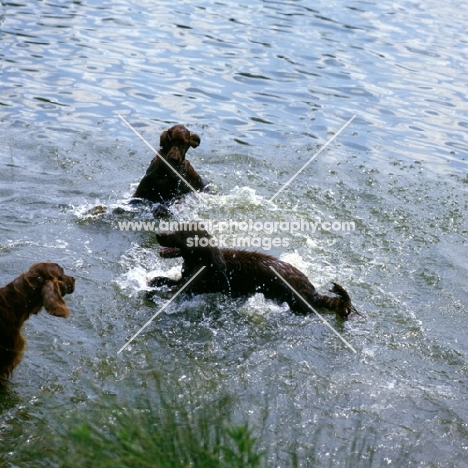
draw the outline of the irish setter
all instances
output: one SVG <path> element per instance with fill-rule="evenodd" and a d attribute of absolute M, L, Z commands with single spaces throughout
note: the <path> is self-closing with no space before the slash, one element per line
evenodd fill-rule
<path fill-rule="evenodd" d="M 22 325 L 32 314 L 36 314 L 44 307 L 49 314 L 61 317 L 68 317 L 69 312 L 62 296 L 74 292 L 75 281 L 73 277 L 65 275 L 62 267 L 55 263 L 42 262 L 33 264 L 27 272 L 23 273 L 7 285 L 0 288 L 0 379 L 6 379 L 10 377 L 14 368 L 21 362 L 26 344 L 25 340 L 21 333 Z"/>
<path fill-rule="evenodd" d="M 183 257 L 182 277 L 177 280 L 165 277 L 157 277 L 147 281 L 150 287 L 169 286 L 173 292 L 180 289 L 204 266 L 204 270 L 184 290 L 191 294 L 212 293 L 222 293 L 234 296 L 248 296 L 262 292 L 265 298 L 274 300 L 280 303 L 286 302 L 294 313 L 300 315 L 311 314 L 311 309 L 278 276 L 284 278 L 295 291 L 312 307 L 328 309 L 335 312 L 342 318 L 347 318 L 352 311 L 357 313 L 346 290 L 334 282 L 331 290 L 336 296 L 320 295 L 304 274 L 293 266 L 272 256 L 257 252 L 217 247 L 212 237 L 205 230 L 189 229 L 155 235 L 161 247 L 160 255 L 165 258 Z M 147 296 L 151 298 L 155 291 L 150 291 Z M 278 275 L 270 268 L 274 268 Z"/>
<path fill-rule="evenodd" d="M 199 146 L 200 142 L 200 137 L 195 133 L 191 132 L 182 125 L 176 125 L 162 132 L 160 139 L 160 156 L 156 155 L 150 164 L 143 179 L 140 182 L 132 198 L 140 198 L 164 205 L 173 199 L 184 194 L 188 193 L 192 190 L 189 186 L 198 191 L 203 189 L 205 185 L 202 179 L 185 157 L 187 152 L 190 147 L 195 148 Z M 176 171 L 190 186 L 178 177 Z M 162 161 L 162 157 L 167 162 Z M 172 168 L 168 167 L 168 163 Z M 164 212 L 164 208 L 160 211 Z"/>

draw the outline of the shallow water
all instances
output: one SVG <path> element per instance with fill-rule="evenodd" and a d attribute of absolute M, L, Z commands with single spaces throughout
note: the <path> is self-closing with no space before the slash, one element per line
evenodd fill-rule
<path fill-rule="evenodd" d="M 376 455 L 362 466 L 466 466 L 468 410 L 466 395 L 468 345 L 466 341 L 467 268 L 468 98 L 466 26 L 468 15 L 457 3 L 349 1 L 339 5 L 301 0 L 284 2 L 180 2 L 176 5 L 157 1 L 28 2 L 2 3 L 0 22 L 2 48 L 0 182 L 2 214 L 0 246 L 1 284 L 5 284 L 38 260 L 56 261 L 77 278 L 77 291 L 66 299 L 72 316 L 65 321 L 42 313 L 25 324 L 28 347 L 25 358 L 0 396 L 0 460 L 6 466 L 49 465 L 45 454 L 27 455 L 24 447 L 61 434 L 45 434 L 44 427 L 65 424 L 76 411 L 88 414 L 103 396 L 137 399 L 156 370 L 166 382 L 177 382 L 201 397 L 225 392 L 236 398 L 235 420 L 251 422 L 270 461 L 279 467 L 290 464 L 289 450 L 298 451 L 303 466 L 310 464 L 311 453 L 326 466 L 346 466 L 347 449 L 358 439 L 372 446 Z M 156 148 L 161 130 L 180 122 L 201 136 L 201 146 L 188 152 L 190 161 L 211 185 L 211 193 L 187 197 L 172 208 L 171 220 L 355 222 L 355 230 L 287 233 L 287 246 L 270 248 L 269 252 L 298 266 L 322 292 L 335 280 L 347 288 L 365 318 L 342 323 L 327 314 L 329 321 L 358 352 L 354 354 L 314 316 L 302 318 L 258 295 L 244 302 L 212 295 L 174 301 L 121 355 L 116 351 L 168 301 L 164 297 L 151 304 L 143 298 L 146 274 L 178 274 L 181 261 L 160 259 L 154 233 L 121 231 L 118 222 L 152 220 L 149 207 L 130 207 L 126 202 L 152 158 L 152 151 L 122 123 L 121 114 Z M 270 203 L 270 199 L 354 115 L 354 121 Z"/>

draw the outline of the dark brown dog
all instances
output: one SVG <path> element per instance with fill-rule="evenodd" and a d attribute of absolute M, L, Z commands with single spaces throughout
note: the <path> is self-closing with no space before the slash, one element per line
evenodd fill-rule
<path fill-rule="evenodd" d="M 55 263 L 34 263 L 28 271 L 20 275 L 10 283 L 0 289 L 0 379 L 5 379 L 10 377 L 14 369 L 22 359 L 26 343 L 21 331 L 23 324 L 32 314 L 37 314 L 44 307 L 49 314 L 61 317 L 68 317 L 69 312 L 62 296 L 72 293 L 74 289 L 75 281 L 73 277 L 65 275 L 62 267 Z"/>
<path fill-rule="evenodd" d="M 202 190 L 205 186 L 204 182 L 192 166 L 189 161 L 185 159 L 186 153 L 190 147 L 195 148 L 200 145 L 200 137 L 196 134 L 188 130 L 182 125 L 176 125 L 161 133 L 160 140 L 160 156 L 155 156 L 133 195 L 133 198 L 142 198 L 150 201 L 165 204 L 175 198 L 191 191 L 190 186 L 197 191 Z M 188 184 L 176 175 L 179 174 Z M 162 157 L 167 162 L 162 161 Z"/>
<path fill-rule="evenodd" d="M 157 234 L 157 239 L 161 246 L 160 255 L 165 258 L 183 257 L 182 279 L 176 280 L 165 277 L 155 277 L 147 283 L 152 287 L 169 286 L 174 291 L 182 287 L 205 265 L 204 269 L 185 290 L 191 294 L 212 293 L 222 293 L 234 296 L 248 296 L 261 292 L 267 298 L 281 303 L 286 302 L 294 313 L 301 315 L 310 314 L 311 310 L 269 267 L 273 267 L 280 276 L 286 280 L 304 300 L 313 307 L 329 309 L 337 313 L 341 318 L 347 318 L 351 312 L 357 312 L 352 305 L 349 295 L 340 285 L 333 283 L 332 291 L 337 297 L 332 297 L 318 294 L 315 288 L 304 274 L 295 267 L 272 256 L 261 253 L 226 248 L 220 249 L 214 245 L 214 239 L 204 231 L 188 229 L 167 233 Z M 150 291 L 149 297 L 155 293 Z"/>

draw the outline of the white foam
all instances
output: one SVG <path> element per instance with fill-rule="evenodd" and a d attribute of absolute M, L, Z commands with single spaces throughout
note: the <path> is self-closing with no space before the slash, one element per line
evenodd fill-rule
<path fill-rule="evenodd" d="M 289 309 L 287 305 L 279 305 L 271 300 L 267 300 L 262 293 L 258 293 L 248 298 L 244 305 L 240 309 L 241 313 L 249 316 L 256 317 L 260 317 L 264 318 L 270 313 L 275 312 L 279 313 L 284 312 L 285 309 Z"/>
<path fill-rule="evenodd" d="M 311 263 L 306 262 L 300 254 L 299 254 L 296 249 L 294 252 L 290 252 L 282 254 L 280 257 L 281 260 L 290 264 L 297 268 L 301 271 L 305 273 L 309 270 L 310 264 Z"/>

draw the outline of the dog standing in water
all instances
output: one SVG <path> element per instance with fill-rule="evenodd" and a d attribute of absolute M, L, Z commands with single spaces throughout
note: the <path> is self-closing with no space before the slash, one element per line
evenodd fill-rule
<path fill-rule="evenodd" d="M 7 285 L 0 289 L 0 379 L 6 379 L 10 377 L 15 367 L 21 362 L 26 345 L 26 341 L 20 332 L 24 323 L 32 314 L 36 314 L 44 307 L 49 314 L 60 317 L 68 317 L 69 311 L 62 297 L 73 292 L 75 287 L 75 279 L 64 274 L 62 267 L 55 263 L 42 262 L 34 264 L 27 272 L 23 273 Z"/>
<path fill-rule="evenodd" d="M 162 132 L 160 139 L 160 153 L 154 157 L 144 176 L 140 182 L 132 198 L 139 198 L 148 200 L 152 202 L 161 204 L 160 209 L 155 211 L 155 217 L 160 211 L 162 215 L 167 212 L 167 206 L 173 199 L 190 192 L 192 188 L 197 191 L 203 190 L 206 186 L 202 179 L 185 157 L 188 150 L 200 146 L 200 137 L 195 133 L 191 132 L 182 125 L 176 125 Z"/>

